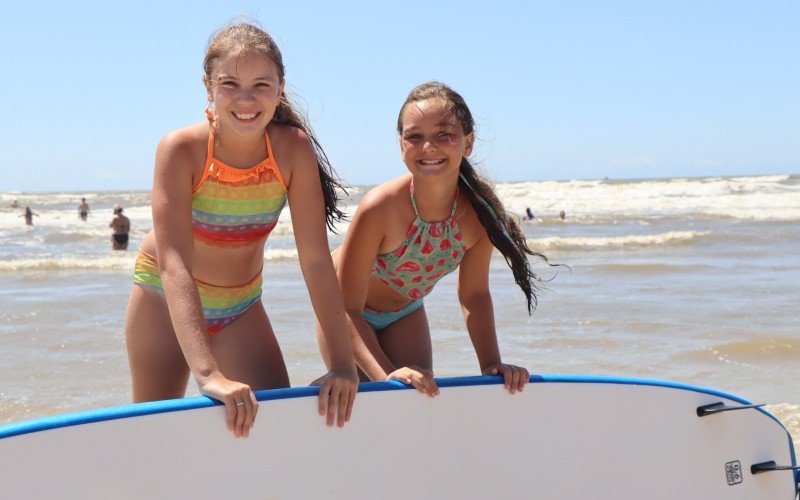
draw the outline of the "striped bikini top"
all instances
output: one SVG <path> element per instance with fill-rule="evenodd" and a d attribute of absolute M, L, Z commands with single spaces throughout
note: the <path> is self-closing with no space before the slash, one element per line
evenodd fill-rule
<path fill-rule="evenodd" d="M 441 278 L 455 270 L 463 259 L 464 249 L 461 232 L 456 217 L 457 202 L 455 200 L 450 216 L 444 220 L 431 222 L 421 219 L 414 198 L 413 180 L 410 189 L 412 205 L 416 216 L 399 248 L 389 253 L 378 255 L 373 265 L 372 275 L 397 292 L 413 300 L 417 300 L 427 295 Z"/>
<path fill-rule="evenodd" d="M 192 207 L 193 230 L 195 238 L 207 244 L 216 246 L 235 247 L 251 245 L 266 239 L 277 223 L 280 214 L 287 201 L 287 189 L 274 158 L 269 138 L 265 132 L 265 138 L 268 157 L 254 166 L 246 169 L 236 168 L 225 164 L 213 156 L 214 136 L 213 131 L 209 138 L 207 158 L 202 177 L 193 189 Z"/>

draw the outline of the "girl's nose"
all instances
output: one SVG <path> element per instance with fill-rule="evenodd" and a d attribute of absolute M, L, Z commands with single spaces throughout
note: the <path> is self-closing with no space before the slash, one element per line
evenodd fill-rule
<path fill-rule="evenodd" d="M 248 90 L 243 90 L 238 93 L 237 100 L 240 102 L 245 102 L 247 103 L 255 101 L 255 99 L 252 92 Z"/>
<path fill-rule="evenodd" d="M 424 150 L 429 149 L 437 149 L 437 145 L 435 139 L 436 138 L 429 138 L 427 137 L 423 139 L 422 149 Z"/>

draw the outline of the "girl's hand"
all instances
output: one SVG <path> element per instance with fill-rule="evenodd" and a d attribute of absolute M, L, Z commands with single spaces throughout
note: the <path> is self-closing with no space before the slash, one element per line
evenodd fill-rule
<path fill-rule="evenodd" d="M 205 395 L 218 400 L 225 404 L 227 427 L 237 437 L 248 437 L 249 431 L 253 426 L 259 406 L 254 394 L 248 385 L 230 380 L 220 374 L 208 378 L 200 387 L 201 392 Z"/>
<path fill-rule="evenodd" d="M 483 375 L 495 375 L 499 374 L 503 375 L 505 388 L 512 394 L 518 391 L 522 391 L 524 386 L 529 380 L 530 376 L 527 369 L 513 365 L 501 363 L 496 363 L 485 368 L 482 372 Z"/>
<path fill-rule="evenodd" d="M 332 368 L 328 373 L 311 383 L 312 386 L 320 386 L 318 405 L 320 415 L 327 415 L 326 423 L 329 427 L 333 426 L 335 418 L 338 414 L 337 425 L 341 428 L 350 419 L 359 381 L 355 368 Z"/>
<path fill-rule="evenodd" d="M 430 396 L 434 397 L 440 393 L 432 371 L 415 366 L 409 367 L 403 367 L 394 371 L 387 376 L 386 380 L 397 380 L 405 384 L 411 385 L 421 392 Z"/>

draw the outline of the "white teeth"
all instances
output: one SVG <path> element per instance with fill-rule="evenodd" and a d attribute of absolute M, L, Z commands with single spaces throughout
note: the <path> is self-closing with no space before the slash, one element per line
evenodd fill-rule
<path fill-rule="evenodd" d="M 444 160 L 420 160 L 420 163 L 424 165 L 436 165 L 440 164 L 444 162 Z"/>
<path fill-rule="evenodd" d="M 240 119 L 245 120 L 253 119 L 256 115 L 256 113 L 244 114 L 242 114 L 234 113 L 235 116 Z"/>

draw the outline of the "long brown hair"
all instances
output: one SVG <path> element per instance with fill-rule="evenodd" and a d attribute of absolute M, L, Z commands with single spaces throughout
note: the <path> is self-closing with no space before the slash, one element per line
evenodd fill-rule
<path fill-rule="evenodd" d="M 279 72 L 280 81 L 284 83 L 285 69 L 280 51 L 272 37 L 262 29 L 249 22 L 234 22 L 214 34 L 210 37 L 203 64 L 204 74 L 203 81 L 207 88 L 211 85 L 211 77 L 214 61 L 233 51 L 254 51 L 265 55 L 273 61 Z M 340 191 L 346 191 L 347 187 L 338 177 L 327 156 L 317 139 L 307 119 L 297 111 L 284 90 L 281 94 L 279 104 L 271 121 L 278 124 L 288 125 L 300 129 L 307 135 L 315 153 L 325 204 L 327 227 L 333 231 L 335 222 L 344 220 L 346 216 L 338 206 L 340 199 Z M 210 125 L 214 128 L 214 120 L 210 114 L 209 119 Z"/>
<path fill-rule="evenodd" d="M 537 303 L 536 293 L 540 288 L 541 279 L 532 271 L 527 255 L 536 256 L 549 263 L 545 256 L 529 248 L 525 236 L 514 217 L 507 212 L 488 179 L 481 175 L 467 158 L 462 158 L 458 183 L 461 191 L 466 194 L 481 223 L 486 230 L 491 243 L 501 252 L 512 271 L 516 283 L 526 296 L 528 312 L 532 312 Z M 402 133 L 402 113 L 409 104 L 432 99 L 440 99 L 448 103 L 452 115 L 461 125 L 465 136 L 474 132 L 475 123 L 471 113 L 463 97 L 447 85 L 432 80 L 418 86 L 412 90 L 401 108 L 397 123 L 398 134 Z"/>

